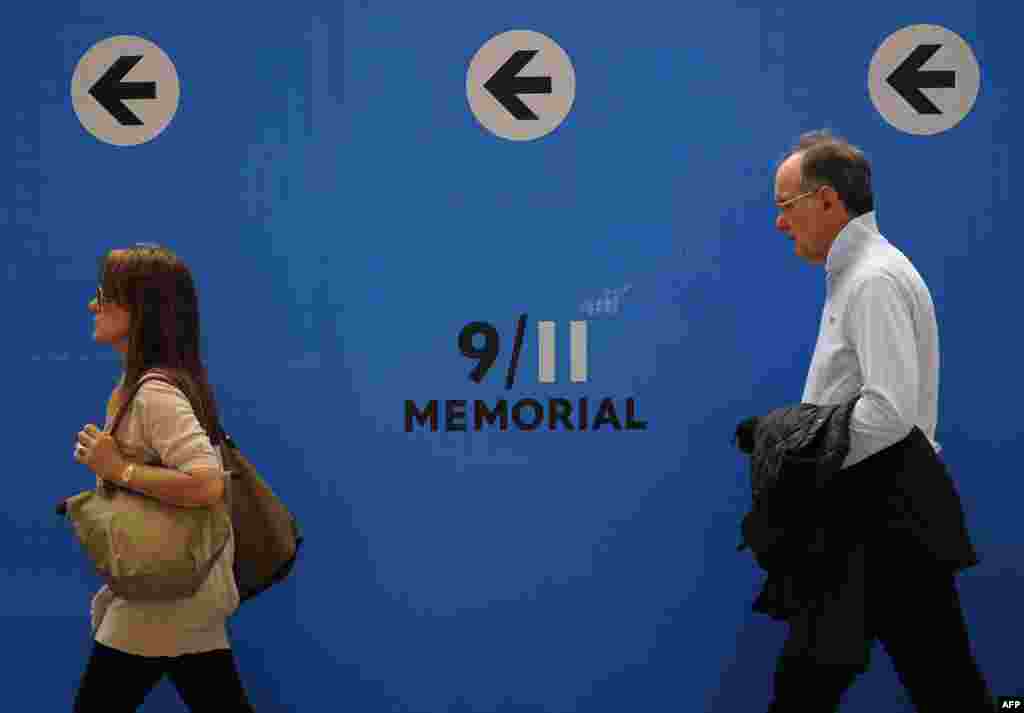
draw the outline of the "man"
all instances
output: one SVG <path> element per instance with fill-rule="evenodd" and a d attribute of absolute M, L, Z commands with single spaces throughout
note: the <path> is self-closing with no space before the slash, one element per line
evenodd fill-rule
<path fill-rule="evenodd" d="M 912 441 L 908 435 L 917 425 L 936 455 L 942 450 L 935 440 L 939 365 L 937 325 L 929 288 L 906 256 L 879 233 L 874 211 L 870 166 L 860 150 L 826 131 L 807 133 L 779 166 L 775 179 L 776 227 L 793 241 L 796 254 L 813 265 L 824 265 L 827 291 L 817 342 L 801 402 L 813 404 L 839 404 L 861 393 L 850 418 L 850 451 L 835 479 L 863 501 L 844 496 L 838 500 L 848 526 L 865 544 L 865 634 L 869 642 L 880 640 L 917 711 L 990 711 L 995 709 L 986 683 L 974 660 L 954 577 L 956 571 L 978 561 L 970 558 L 952 566 L 931 554 L 941 548 L 926 548 L 905 530 L 883 526 L 869 516 L 872 506 L 884 507 L 905 482 L 932 477 L 935 473 L 905 458 L 900 449 Z M 801 656 L 786 656 L 788 645 L 778 658 L 770 713 L 837 711 L 843 695 L 863 669 L 837 665 L 822 665 Z M 793 623 L 787 622 L 787 644 L 795 637 Z"/>

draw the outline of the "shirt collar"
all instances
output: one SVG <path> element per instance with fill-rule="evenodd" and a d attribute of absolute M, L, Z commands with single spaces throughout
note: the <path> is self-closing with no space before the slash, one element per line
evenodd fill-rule
<path fill-rule="evenodd" d="M 849 221 L 839 233 L 831 245 L 825 264 L 825 270 L 831 276 L 840 272 L 851 263 L 856 254 L 865 242 L 875 237 L 880 237 L 875 215 L 875 211 L 870 211 Z"/>

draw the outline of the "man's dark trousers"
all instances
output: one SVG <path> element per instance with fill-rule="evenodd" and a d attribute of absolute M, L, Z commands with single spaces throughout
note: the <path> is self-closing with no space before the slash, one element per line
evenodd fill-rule
<path fill-rule="evenodd" d="M 870 641 L 879 641 L 889 657 L 917 713 L 991 713 L 997 707 L 973 655 L 952 567 L 937 562 L 928 549 L 907 530 L 891 528 L 874 519 L 874 525 L 862 528 L 866 554 L 865 581 L 865 624 Z M 780 655 L 773 680 L 773 699 L 767 713 L 826 713 L 838 711 L 844 695 L 861 671 L 843 666 L 820 665 L 810 659 Z M 842 508 L 845 526 L 853 528 L 874 518 L 859 517 L 893 493 L 892 484 L 898 484 L 903 469 L 918 461 L 895 448 L 871 456 L 840 472 L 829 506 Z M 920 438 L 915 439 L 915 448 L 921 449 Z"/>

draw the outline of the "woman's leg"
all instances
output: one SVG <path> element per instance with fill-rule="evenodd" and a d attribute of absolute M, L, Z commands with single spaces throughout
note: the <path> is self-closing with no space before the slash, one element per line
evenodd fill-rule
<path fill-rule="evenodd" d="M 192 713 L 253 713 L 253 709 L 248 700 L 237 669 L 233 653 L 230 649 L 220 649 L 211 651 L 174 657 L 168 667 L 168 673 L 179 694 Z"/>
<path fill-rule="evenodd" d="M 137 656 L 108 647 L 95 642 L 76 696 L 73 709 L 74 713 L 134 713 L 162 676 L 168 659 Z"/>

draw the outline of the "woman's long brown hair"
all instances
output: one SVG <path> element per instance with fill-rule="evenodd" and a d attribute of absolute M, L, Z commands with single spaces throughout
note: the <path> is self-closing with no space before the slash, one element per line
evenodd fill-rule
<path fill-rule="evenodd" d="M 220 441 L 219 411 L 200 353 L 201 341 L 200 316 L 197 291 L 189 268 L 173 251 L 161 246 L 147 244 L 121 249 L 112 249 L 100 258 L 99 279 L 105 299 L 125 307 L 130 313 L 129 343 L 124 359 L 124 384 L 120 393 L 128 393 L 144 372 L 158 366 L 172 372 L 184 382 L 186 395 L 192 404 L 197 417 L 215 447 Z"/>

